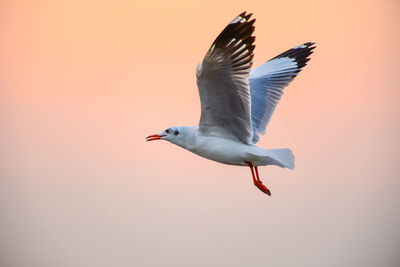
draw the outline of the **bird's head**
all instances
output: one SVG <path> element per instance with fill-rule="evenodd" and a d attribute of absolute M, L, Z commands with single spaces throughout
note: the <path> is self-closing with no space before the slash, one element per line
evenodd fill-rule
<path fill-rule="evenodd" d="M 170 142 L 175 144 L 179 144 L 182 140 L 185 135 L 186 131 L 185 127 L 179 127 L 175 126 L 173 127 L 169 127 L 159 134 L 149 135 L 151 136 L 146 137 L 146 141 L 162 140 L 166 140 Z"/>

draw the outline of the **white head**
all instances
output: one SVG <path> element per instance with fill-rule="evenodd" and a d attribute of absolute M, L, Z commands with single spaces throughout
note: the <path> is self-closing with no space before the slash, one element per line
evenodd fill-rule
<path fill-rule="evenodd" d="M 146 141 L 163 140 L 165 140 L 177 145 L 181 145 L 180 146 L 184 145 L 187 136 L 188 136 L 190 127 L 173 126 L 166 129 L 162 132 L 159 134 L 149 135 L 151 136 L 146 137 Z"/>

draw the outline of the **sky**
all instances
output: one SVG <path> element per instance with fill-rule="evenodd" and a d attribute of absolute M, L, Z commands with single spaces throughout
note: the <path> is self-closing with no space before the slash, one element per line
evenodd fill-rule
<path fill-rule="evenodd" d="M 96 1 L 4 0 L 0 13 L 0 112 L 0 265 L 12 267 L 165 266 L 399 266 L 400 228 L 400 173 L 397 167 L 399 160 L 399 100 L 400 38 L 399 3 L 393 0 L 377 1 L 189 1 Z M 242 11 L 254 12 L 256 43 L 254 66 L 259 65 L 292 47 L 312 40 L 317 46 L 308 65 L 288 87 L 258 145 L 264 148 L 291 148 L 296 157 L 296 168 L 292 171 L 273 166 L 260 167 L 260 177 L 273 193 L 270 198 L 253 186 L 249 168 L 224 165 L 201 158 L 167 142 L 145 142 L 145 137 L 175 125 L 196 125 L 201 114 L 194 70 L 219 32 Z"/>

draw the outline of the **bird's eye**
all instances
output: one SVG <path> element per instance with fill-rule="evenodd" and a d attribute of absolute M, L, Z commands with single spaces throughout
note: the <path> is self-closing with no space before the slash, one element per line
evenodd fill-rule
<path fill-rule="evenodd" d="M 170 130 L 168 129 L 164 131 L 168 134 L 170 133 Z"/>
<path fill-rule="evenodd" d="M 179 133 L 180 132 L 176 130 L 174 133 L 174 135 L 178 135 Z"/>

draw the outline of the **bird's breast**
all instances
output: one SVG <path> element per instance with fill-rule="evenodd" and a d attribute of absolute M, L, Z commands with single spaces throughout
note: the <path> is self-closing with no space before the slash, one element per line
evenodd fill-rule
<path fill-rule="evenodd" d="M 190 151 L 202 157 L 221 163 L 225 164 L 234 165 L 246 166 L 245 162 L 249 156 L 248 152 L 250 146 L 235 141 L 217 137 L 203 136 L 198 136 L 192 144 L 185 148 Z"/>

